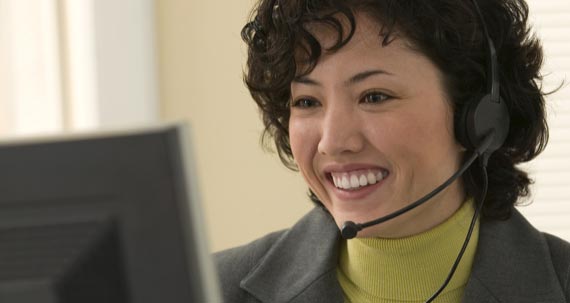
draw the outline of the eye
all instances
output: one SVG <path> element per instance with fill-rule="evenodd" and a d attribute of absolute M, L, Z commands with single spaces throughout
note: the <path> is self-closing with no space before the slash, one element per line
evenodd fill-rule
<path fill-rule="evenodd" d="M 374 92 L 369 92 L 364 95 L 361 100 L 362 103 L 371 104 L 376 104 L 381 103 L 390 99 L 392 99 L 392 96 L 386 94 L 381 92 L 373 91 Z"/>
<path fill-rule="evenodd" d="M 313 99 L 309 98 L 299 98 L 292 103 L 292 107 L 301 108 L 301 109 L 306 108 L 311 108 L 315 107 L 319 105 L 319 102 Z"/>

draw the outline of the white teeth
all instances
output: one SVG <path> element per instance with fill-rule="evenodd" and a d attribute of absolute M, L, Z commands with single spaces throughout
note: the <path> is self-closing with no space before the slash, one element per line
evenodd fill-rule
<path fill-rule="evenodd" d="M 362 186 L 366 186 L 368 184 L 367 179 L 368 178 L 364 175 L 361 175 L 359 179 L 359 184 L 362 188 Z"/>
<path fill-rule="evenodd" d="M 350 180 L 350 184 L 352 188 L 356 188 L 359 187 L 360 183 L 359 185 L 359 180 L 357 176 L 356 175 L 352 175 Z"/>
<path fill-rule="evenodd" d="M 350 183 L 348 179 L 348 176 L 346 175 L 342 177 L 342 184 L 341 184 L 343 189 L 349 189 L 350 187 Z"/>
<path fill-rule="evenodd" d="M 375 184 L 381 181 L 388 175 L 388 171 L 360 170 L 358 171 L 354 171 L 349 173 L 345 172 L 341 173 L 331 173 L 332 178 L 334 185 L 338 188 L 347 190 L 351 189 L 355 189 L 369 185 Z"/>
<path fill-rule="evenodd" d="M 375 176 L 372 172 L 368 172 L 367 177 L 368 184 L 374 184 L 378 181 L 377 180 Z"/>
<path fill-rule="evenodd" d="M 380 172 L 376 174 L 376 179 L 379 181 L 383 180 L 383 176 L 384 177 L 382 172 Z"/>

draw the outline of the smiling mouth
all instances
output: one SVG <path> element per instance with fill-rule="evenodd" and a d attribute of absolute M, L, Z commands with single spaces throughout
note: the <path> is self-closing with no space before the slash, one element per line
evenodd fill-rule
<path fill-rule="evenodd" d="M 352 191 L 381 182 L 384 179 L 389 175 L 388 171 L 384 169 L 366 169 L 364 170 L 359 170 L 347 172 L 332 172 L 328 174 L 329 180 L 333 183 L 336 188 L 344 190 Z"/>

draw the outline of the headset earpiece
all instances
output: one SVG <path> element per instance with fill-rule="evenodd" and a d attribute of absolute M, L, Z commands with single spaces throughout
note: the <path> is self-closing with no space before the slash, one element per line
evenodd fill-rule
<path fill-rule="evenodd" d="M 465 147 L 470 150 L 475 150 L 481 143 L 486 135 L 494 129 L 495 133 L 492 142 L 486 152 L 491 153 L 501 147 L 505 141 L 509 131 L 510 117 L 508 109 L 505 102 L 501 99 L 496 102 L 492 101 L 491 93 L 480 98 L 465 104 L 455 128 L 457 140 Z"/>
<path fill-rule="evenodd" d="M 488 93 L 480 98 L 476 98 L 464 105 L 461 115 L 455 126 L 456 138 L 463 146 L 470 150 L 475 150 L 493 130 L 494 132 L 491 143 L 487 149 L 482 152 L 488 156 L 503 145 L 509 133 L 510 117 L 508 108 L 505 102 L 500 98 L 500 90 L 499 71 L 497 55 L 496 51 L 477 1 L 472 0 L 482 26 L 484 35 L 487 42 L 489 56 L 488 58 L 487 87 Z"/>

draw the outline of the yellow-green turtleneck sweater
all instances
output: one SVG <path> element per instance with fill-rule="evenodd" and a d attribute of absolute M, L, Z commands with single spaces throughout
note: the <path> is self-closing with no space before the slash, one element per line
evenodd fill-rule
<path fill-rule="evenodd" d="M 358 238 L 341 242 L 339 263 L 337 274 L 341 286 L 344 292 L 346 302 L 360 303 L 371 302 L 385 303 L 392 302 L 425 302 L 444 282 L 461 248 L 470 224 L 474 211 L 472 200 L 468 200 L 446 221 L 430 230 L 409 237 L 393 239 L 379 238 Z M 471 270 L 478 241 L 479 222 L 477 222 L 467 249 L 452 279 L 442 293 L 436 298 L 435 302 L 450 303 L 460 302 Z"/>

